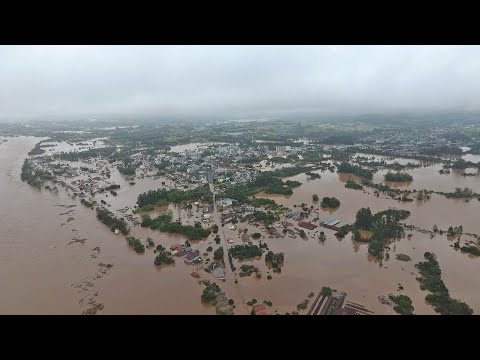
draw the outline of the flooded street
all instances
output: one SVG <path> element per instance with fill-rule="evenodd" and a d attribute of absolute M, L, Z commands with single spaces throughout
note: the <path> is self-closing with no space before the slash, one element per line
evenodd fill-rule
<path fill-rule="evenodd" d="M 79 314 L 97 311 L 101 314 L 215 314 L 215 307 L 202 305 L 200 296 L 204 287 L 189 273 L 196 271 L 205 279 L 216 281 L 236 305 L 235 314 L 248 314 L 245 302 L 254 298 L 261 302 L 268 300 L 273 302 L 272 312 L 289 313 L 312 292 L 317 293 L 324 285 L 347 292 L 350 300 L 362 304 L 377 314 L 395 314 L 392 308 L 379 302 L 377 296 L 390 293 L 398 294 L 397 289 L 402 286 L 402 293 L 411 297 L 416 314 L 434 314 L 433 308 L 424 301 L 426 293 L 420 290 L 414 265 L 423 259 L 424 252 L 431 251 L 437 255 L 444 281 L 452 296 L 468 303 L 476 313 L 480 313 L 480 279 L 473 275 L 480 271 L 480 259 L 454 250 L 446 236 L 423 234 L 413 229 L 411 238 L 406 237 L 392 244 L 391 258 L 381 264 L 369 257 L 366 243 L 353 242 L 350 235 L 339 241 L 331 230 L 321 228 L 328 238 L 323 244 L 313 237 L 304 240 L 299 237 L 270 238 L 263 228 L 239 222 L 238 228 L 247 229 L 247 234 L 262 233 L 262 239 L 274 253 L 285 252 L 285 258 L 281 274 L 277 274 L 267 267 L 264 259 L 243 262 L 258 267 L 262 275 L 260 280 L 254 276 L 239 278 L 237 285 L 225 255 L 227 281 L 216 280 L 216 272 L 209 274 L 177 257 L 174 265 L 155 266 L 153 248 L 147 248 L 144 254 L 135 254 L 122 235 L 116 235 L 96 219 L 94 211 L 80 204 L 80 199 L 74 199 L 61 187 L 58 193 L 34 189 L 20 180 L 21 166 L 27 154 L 40 139 L 36 138 L 16 137 L 0 145 L 0 219 L 0 281 L 1 291 L 0 314 Z M 382 193 L 378 199 L 372 189 L 354 190 L 343 187 L 350 175 L 316 171 L 321 179 L 309 180 L 305 173 L 287 179 L 303 183 L 290 196 L 259 194 L 291 209 L 304 203 L 315 208 L 310 219 L 333 216 L 340 220 L 340 225 L 353 223 L 358 209 L 369 206 L 374 213 L 393 207 L 409 210 L 412 214 L 404 222 L 430 231 L 434 224 L 445 231 L 449 226 L 463 226 L 465 232 L 480 234 L 480 201 L 453 200 L 434 194 L 430 200 L 406 203 L 386 198 Z M 111 171 L 110 181 L 121 186 L 115 198 L 109 193 L 95 194 L 95 200 L 106 200 L 112 213 L 127 206 L 133 207 L 139 194 L 152 189 L 172 186 L 173 182 L 167 178 L 147 177 L 136 179 L 133 185 L 115 169 Z M 463 177 L 456 174 L 440 175 L 436 165 L 407 171 L 415 178 L 407 188 L 453 191 L 455 187 L 468 186 L 480 193 L 480 177 Z M 130 234 L 144 241 L 147 236 L 167 248 L 176 243 L 185 243 L 186 237 L 132 226 Z M 174 218 L 180 217 L 183 223 L 193 225 L 202 215 L 194 207 L 191 214 L 170 204 Z M 336 209 L 324 210 L 311 200 L 314 193 L 321 198 L 335 196 L 342 204 Z M 224 240 L 230 236 L 236 244 L 242 244 L 238 231 L 225 226 L 220 231 L 225 251 L 228 246 Z M 206 240 L 190 242 L 202 255 L 210 245 L 217 249 L 212 233 Z M 395 254 L 408 254 L 413 261 L 405 262 L 395 260 Z M 383 170 L 374 175 L 374 182 L 383 182 Z M 186 145 L 174 150 L 183 151 L 192 148 Z"/>

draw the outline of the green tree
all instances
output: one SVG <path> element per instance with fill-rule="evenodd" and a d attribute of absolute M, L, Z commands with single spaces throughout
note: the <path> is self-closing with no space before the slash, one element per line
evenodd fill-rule
<path fill-rule="evenodd" d="M 324 232 L 322 232 L 324 231 L 320 232 L 319 239 L 321 243 L 322 241 L 322 243 L 326 241 L 326 236 Z"/>
<path fill-rule="evenodd" d="M 331 288 L 329 287 L 322 287 L 321 291 L 321 295 L 327 297 L 331 296 L 332 294 L 333 293 Z"/>
<path fill-rule="evenodd" d="M 215 260 L 218 260 L 223 259 L 224 255 L 224 252 L 223 247 L 219 247 L 216 251 L 215 249 L 214 255 L 215 256 L 213 256 Z"/>
<path fill-rule="evenodd" d="M 362 229 L 369 230 L 371 229 L 373 220 L 373 216 L 369 207 L 365 208 L 362 208 L 357 212 L 355 226 Z"/>

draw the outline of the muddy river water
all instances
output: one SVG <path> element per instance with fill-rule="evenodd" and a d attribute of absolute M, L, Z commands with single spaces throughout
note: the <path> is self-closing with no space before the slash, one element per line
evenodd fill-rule
<path fill-rule="evenodd" d="M 93 211 L 81 205 L 78 200 L 73 200 L 62 190 L 57 194 L 43 190 L 36 190 L 20 180 L 21 165 L 27 154 L 39 140 L 34 138 L 11 138 L 0 146 L 0 285 L 2 289 L 0 297 L 0 314 L 77 314 L 102 305 L 101 314 L 202 314 L 215 313 L 212 309 L 201 304 L 200 297 L 203 288 L 190 276 L 191 269 L 180 260 L 173 266 L 159 269 L 153 263 L 154 255 L 151 249 L 138 256 L 127 244 L 123 237 L 110 232 L 108 228 L 97 220 Z M 151 236 L 156 243 L 173 244 L 178 238 L 152 232 Z M 147 188 L 155 188 L 161 186 L 153 181 L 149 184 L 140 184 L 134 192 L 141 193 Z M 137 193 L 127 200 L 131 207 L 135 202 Z M 62 226 L 69 216 L 75 219 Z M 77 205 L 69 209 L 58 205 Z M 71 243 L 75 238 L 85 241 Z M 70 214 L 58 215 L 72 210 Z"/>
<path fill-rule="evenodd" d="M 215 314 L 214 307 L 202 305 L 200 298 L 203 287 L 189 274 L 196 269 L 177 258 L 175 265 L 156 267 L 153 263 L 155 256 L 151 248 L 139 256 L 127 244 L 123 236 L 116 235 L 96 219 L 95 212 L 81 205 L 79 199 L 73 199 L 61 188 L 58 193 L 34 189 L 20 180 L 21 166 L 27 154 L 40 139 L 36 138 L 16 137 L 0 145 L 0 281 L 0 314 L 79 314 L 97 311 L 101 314 Z M 394 243 L 395 249 L 388 261 L 378 262 L 368 256 L 367 245 L 353 242 L 349 235 L 339 242 L 332 230 L 324 229 L 327 239 L 323 244 L 313 237 L 303 240 L 299 237 L 269 238 L 265 231 L 252 225 L 238 224 L 242 228 L 248 228 L 248 233 L 261 232 L 271 251 L 286 253 L 281 274 L 274 274 L 265 264 L 264 259 L 244 262 L 258 266 L 263 278 L 241 277 L 236 285 L 227 262 L 227 282 L 216 281 L 236 305 L 235 314 L 249 314 L 245 302 L 253 298 L 273 301 L 271 312 L 290 312 L 312 292 L 317 293 L 323 285 L 347 292 L 349 300 L 362 304 L 377 314 L 394 314 L 392 308 L 379 302 L 377 296 L 391 293 L 408 295 L 412 300 L 416 314 L 434 314 L 432 307 L 423 300 L 427 293 L 420 290 L 414 264 L 422 260 L 425 250 L 437 254 L 444 281 L 452 296 L 466 302 L 476 313 L 480 313 L 480 278 L 476 275 L 480 269 L 480 259 L 455 251 L 446 237 L 438 235 L 434 237 L 413 230 L 411 239 L 406 237 Z M 392 207 L 407 209 L 412 213 L 405 223 L 431 230 L 434 224 L 445 230 L 450 226 L 463 226 L 465 232 L 480 234 L 480 201 L 452 200 L 433 194 L 430 201 L 403 203 L 381 196 L 377 198 L 369 188 L 364 191 L 344 189 L 348 175 L 320 171 L 321 179 L 308 180 L 305 173 L 289 178 L 304 183 L 290 196 L 269 196 L 289 208 L 304 203 L 318 207 L 312 200 L 312 194 L 339 198 L 340 208 L 330 212 L 319 209 L 317 217 L 335 216 L 343 224 L 352 223 L 359 208 L 369 206 L 374 213 Z M 438 174 L 438 169 L 434 166 L 410 171 L 414 178 L 410 188 L 452 191 L 457 187 L 468 186 L 480 193 L 480 178 Z M 133 186 L 117 172 L 112 171 L 111 181 L 121 185 L 117 197 L 97 195 L 96 200 L 105 199 L 111 206 L 111 211 L 135 204 L 138 194 L 150 189 L 160 189 L 162 180 L 170 187 L 169 179 L 137 178 Z M 184 236 L 167 234 L 132 226 L 132 235 L 144 239 L 148 236 L 166 247 L 185 240 Z M 170 205 L 175 217 L 180 216 L 184 223 L 194 224 L 201 213 L 194 208 L 191 216 Z M 212 237 L 191 244 L 203 254 L 209 246 L 217 248 Z M 225 226 L 224 234 L 241 244 L 238 231 Z M 413 259 L 409 263 L 395 260 L 395 253 L 407 254 Z M 215 280 L 215 276 L 198 270 L 203 279 Z M 273 275 L 271 280 L 265 279 L 268 274 Z M 400 284 L 405 289 L 397 291 Z"/>

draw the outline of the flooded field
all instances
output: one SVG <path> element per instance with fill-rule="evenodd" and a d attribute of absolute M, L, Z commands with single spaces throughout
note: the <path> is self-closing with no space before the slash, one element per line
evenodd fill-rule
<path fill-rule="evenodd" d="M 19 137 L 0 144 L 0 189 L 2 196 L 0 207 L 0 285 L 3 289 L 0 304 L 0 314 L 75 314 L 88 313 L 111 314 L 215 314 L 215 307 L 201 305 L 200 297 L 203 287 L 190 273 L 198 269 L 177 258 L 174 265 L 155 267 L 153 247 L 139 255 L 129 248 L 123 236 L 115 234 L 96 219 L 94 211 L 85 207 L 62 188 L 57 193 L 34 189 L 19 179 L 23 160 L 39 139 Z M 408 295 L 412 300 L 416 314 L 434 314 L 432 307 L 424 301 L 426 293 L 420 290 L 414 265 L 423 259 L 424 252 L 431 251 L 437 255 L 444 281 L 452 296 L 466 302 L 476 313 L 480 313 L 480 279 L 474 275 L 480 270 L 480 259 L 455 251 L 446 236 L 434 236 L 414 230 L 406 232 L 413 235 L 392 243 L 391 258 L 381 263 L 368 255 L 368 244 L 353 242 L 350 235 L 339 241 L 332 230 L 322 228 L 328 239 L 322 243 L 312 235 L 318 229 L 306 231 L 308 238 L 270 237 L 262 226 L 240 223 L 235 230 L 225 225 L 220 231 L 235 242 L 231 245 L 221 244 L 224 248 L 242 243 L 238 229 L 246 229 L 248 235 L 259 232 L 271 251 L 286 253 L 281 275 L 272 272 L 262 259 L 242 262 L 259 268 L 263 278 L 237 276 L 238 284 L 226 260 L 227 282 L 218 281 L 216 272 L 209 274 L 198 268 L 202 279 L 216 280 L 228 297 L 235 300 L 235 314 L 249 314 L 245 303 L 252 299 L 273 301 L 271 312 L 289 313 L 312 292 L 317 293 L 323 285 L 347 292 L 350 300 L 362 304 L 377 314 L 395 314 L 392 308 L 379 302 L 377 296 L 391 293 Z M 465 232 L 480 234 L 479 214 L 480 201 L 453 200 L 433 194 L 430 200 L 405 203 L 387 198 L 381 194 L 377 199 L 372 189 L 352 190 L 344 187 L 350 175 L 317 171 L 321 179 L 311 180 L 304 173 L 287 179 L 303 183 L 289 196 L 261 194 L 256 196 L 270 198 L 292 210 L 304 203 L 315 208 L 308 220 L 333 216 L 343 224 L 354 223 L 357 210 L 368 205 L 374 213 L 394 207 L 409 210 L 412 214 L 404 222 L 429 231 L 435 225 L 445 230 L 450 226 L 463 226 Z M 131 185 L 128 179 L 112 167 L 110 181 L 121 186 L 115 197 L 109 193 L 95 194 L 95 200 L 108 202 L 111 211 L 117 214 L 119 209 L 134 206 L 140 193 L 150 190 L 174 185 L 171 179 L 148 174 Z M 469 187 L 480 193 L 480 177 L 464 177 L 454 173 L 443 175 L 438 174 L 441 165 L 409 170 L 414 179 L 406 188 L 452 191 L 457 187 Z M 187 240 L 184 236 L 163 233 L 138 226 L 131 226 L 131 235 L 144 240 L 147 236 L 166 247 Z M 152 216 L 168 209 L 186 225 L 201 220 L 201 211 L 194 207 L 190 213 L 171 204 L 167 207 L 154 209 Z M 321 198 L 335 196 L 341 203 L 337 209 L 323 209 L 311 200 L 315 193 Z M 203 254 L 210 245 L 216 250 L 213 233 L 207 239 L 190 243 Z M 172 152 L 196 149 L 203 144 L 190 144 L 172 148 Z M 409 255 L 412 261 L 404 262 L 395 259 L 395 253 Z M 374 182 L 383 182 L 384 170 L 375 173 Z M 69 146 L 61 145 L 50 151 L 70 151 Z M 85 179 L 85 174 L 68 180 Z M 69 162 L 74 167 L 80 163 Z M 405 290 L 397 292 L 400 285 Z"/>
<path fill-rule="evenodd" d="M 401 183 L 389 182 L 384 182 L 384 176 L 389 170 L 381 170 L 375 173 L 373 178 L 373 182 L 378 183 L 384 183 L 389 186 L 407 189 L 414 189 L 419 190 L 426 189 L 443 192 L 453 192 L 458 187 L 462 188 L 467 187 L 471 188 L 475 192 L 480 193 L 480 174 L 473 176 L 463 176 L 463 171 L 451 171 L 450 174 L 439 174 L 438 171 L 442 169 L 442 164 L 425 167 L 405 170 L 413 177 L 413 181 Z M 466 172 L 478 174 L 476 172 L 468 171 Z"/>

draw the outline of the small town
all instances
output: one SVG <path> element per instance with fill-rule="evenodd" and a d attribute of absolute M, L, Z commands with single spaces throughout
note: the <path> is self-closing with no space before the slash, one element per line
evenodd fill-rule
<path fill-rule="evenodd" d="M 308 315 L 470 315 L 480 313 L 480 280 L 474 275 L 480 271 L 480 128 L 476 86 L 476 48 L 377 46 L 139 46 L 35 46 L 1 47 L 2 101 L 0 108 L 0 218 L 0 272 L 3 276 L 0 313 L 18 314 L 303 316 Z"/>

